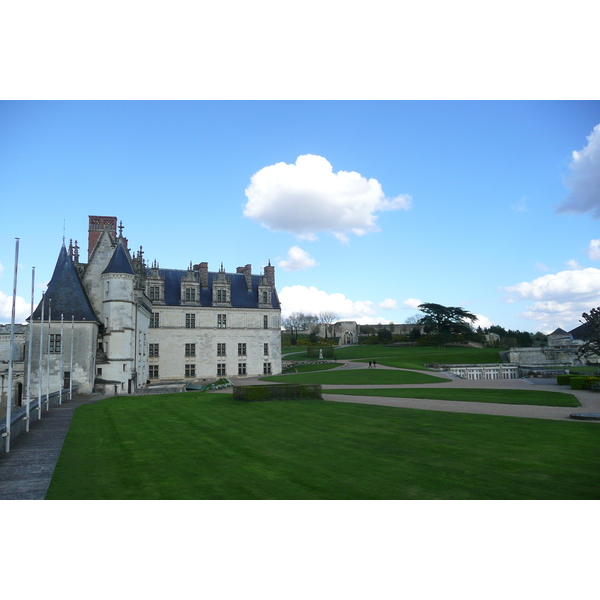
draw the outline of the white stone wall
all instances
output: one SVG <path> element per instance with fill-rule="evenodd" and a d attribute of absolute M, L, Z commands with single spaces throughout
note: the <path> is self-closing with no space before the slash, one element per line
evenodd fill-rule
<path fill-rule="evenodd" d="M 80 384 L 79 393 L 88 395 L 93 389 L 96 369 L 95 364 L 98 327 L 96 323 L 84 322 L 76 322 L 74 326 L 75 334 L 73 346 L 73 371 L 71 375 L 73 382 Z M 41 375 L 42 379 L 42 394 L 46 394 L 47 372 L 47 361 L 50 356 L 50 370 L 49 389 L 51 393 L 59 390 L 62 386 L 62 377 L 60 371 L 60 353 L 47 353 L 48 334 L 61 334 L 60 322 L 52 322 L 50 329 L 47 322 L 43 326 L 43 355 Z M 39 359 L 40 326 L 38 322 L 33 324 L 32 359 L 32 396 L 37 397 L 40 376 Z M 64 321 L 62 344 L 63 350 L 63 371 L 70 371 L 71 357 L 71 321 Z"/>
<path fill-rule="evenodd" d="M 159 365 L 159 380 L 180 380 L 185 378 L 185 364 L 194 364 L 196 375 L 189 380 L 217 377 L 217 364 L 225 364 L 227 377 L 238 377 L 238 363 L 246 363 L 246 376 L 254 376 L 263 375 L 264 363 L 271 363 L 271 373 L 281 373 L 281 348 L 280 311 L 269 309 L 245 309 L 202 307 L 162 307 L 155 306 L 154 311 L 160 314 L 160 327 L 148 329 L 148 343 L 159 343 L 159 358 L 148 357 L 148 365 Z M 194 313 L 196 328 L 185 328 L 185 313 Z M 185 357 L 185 343 L 196 343 L 196 356 Z M 225 314 L 227 318 L 227 328 L 217 328 L 217 314 Z M 226 344 L 226 356 L 217 356 L 217 346 L 220 342 Z M 246 355 L 238 356 L 239 343 L 246 344 Z M 263 315 L 269 315 L 268 329 L 263 328 Z M 268 355 L 264 354 L 264 343 L 268 344 Z"/>

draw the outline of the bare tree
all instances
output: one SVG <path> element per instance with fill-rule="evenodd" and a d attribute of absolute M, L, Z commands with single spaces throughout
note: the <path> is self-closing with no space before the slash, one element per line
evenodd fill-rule
<path fill-rule="evenodd" d="M 318 316 L 318 322 L 324 326 L 325 332 L 325 338 L 327 339 L 328 335 L 328 331 L 333 323 L 339 319 L 339 317 L 336 313 L 330 312 L 321 312 Z"/>

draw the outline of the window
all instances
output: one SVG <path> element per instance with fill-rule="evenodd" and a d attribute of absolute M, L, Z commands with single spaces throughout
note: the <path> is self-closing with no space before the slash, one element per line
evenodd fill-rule
<path fill-rule="evenodd" d="M 227 298 L 227 291 L 225 290 L 217 290 L 217 302 L 220 303 L 224 303 L 228 301 Z"/>
<path fill-rule="evenodd" d="M 186 343 L 185 346 L 185 356 L 187 357 L 192 356 L 196 356 L 196 344 L 194 343 Z"/>
<path fill-rule="evenodd" d="M 217 376 L 222 377 L 222 376 L 226 376 L 226 364 L 224 363 L 218 363 L 217 366 Z"/>
<path fill-rule="evenodd" d="M 185 301 L 188 302 L 195 302 L 195 289 L 193 288 L 186 288 L 185 291 Z"/>
<path fill-rule="evenodd" d="M 191 313 L 192 314 L 189 313 L 185 315 L 185 327 L 188 328 L 195 328 L 195 314 Z"/>
<path fill-rule="evenodd" d="M 245 376 L 246 374 L 246 363 L 239 363 L 238 366 L 238 375 L 241 376 Z"/>
<path fill-rule="evenodd" d="M 150 316 L 149 327 L 152 328 L 158 328 L 159 326 L 159 313 L 152 313 L 151 318 Z"/>
<path fill-rule="evenodd" d="M 149 289 L 149 299 L 152 301 L 156 301 L 160 300 L 160 287 L 158 286 L 150 286 Z"/>
<path fill-rule="evenodd" d="M 123 364 L 122 366 L 123 368 L 123 372 L 127 371 L 126 370 L 126 364 Z"/>
<path fill-rule="evenodd" d="M 217 356 L 226 356 L 226 344 L 224 343 L 218 343 L 217 346 Z"/>
<path fill-rule="evenodd" d="M 246 343 L 238 343 L 238 356 L 246 356 Z"/>
<path fill-rule="evenodd" d="M 149 378 L 152 379 L 158 379 L 159 375 L 159 369 L 158 365 L 149 365 Z"/>
<path fill-rule="evenodd" d="M 99 368 L 98 366 L 97 371 L 97 376 L 102 376 L 102 368 Z"/>
<path fill-rule="evenodd" d="M 148 352 L 149 357 L 158 357 L 159 355 L 159 344 L 157 343 L 150 343 L 149 346 L 149 354 Z"/>
<path fill-rule="evenodd" d="M 220 328 L 226 328 L 226 314 L 219 314 L 218 316 L 217 323 L 217 327 Z"/>
<path fill-rule="evenodd" d="M 268 375 L 271 374 L 271 363 L 264 363 L 263 366 L 263 373 L 264 375 Z"/>
<path fill-rule="evenodd" d="M 60 353 L 61 349 L 61 334 L 50 334 L 49 343 L 49 353 Z"/>
<path fill-rule="evenodd" d="M 186 364 L 185 367 L 185 377 L 195 377 L 195 364 Z"/>
<path fill-rule="evenodd" d="M 269 345 L 268 343 L 264 343 L 263 346 L 263 354 L 266 356 L 270 355 L 269 354 Z"/>
<path fill-rule="evenodd" d="M 268 296 L 267 292 L 263 291 L 262 294 L 262 302 L 263 304 L 267 304 L 268 302 Z"/>
<path fill-rule="evenodd" d="M 264 315 L 263 318 L 263 327 L 264 329 L 268 329 L 268 315 Z"/>

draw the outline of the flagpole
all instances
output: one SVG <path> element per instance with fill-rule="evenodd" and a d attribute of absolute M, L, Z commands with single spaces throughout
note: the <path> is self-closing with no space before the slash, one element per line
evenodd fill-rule
<path fill-rule="evenodd" d="M 41 308 L 40 335 L 39 350 L 39 361 L 38 370 L 39 374 L 38 381 L 38 420 L 42 419 L 42 396 L 43 362 L 43 339 L 44 317 L 45 293 L 42 293 Z"/>
<path fill-rule="evenodd" d="M 31 380 L 32 358 L 33 332 L 33 321 L 34 299 L 35 268 L 36 267 L 32 267 L 31 305 L 31 314 L 29 326 L 29 335 L 27 369 L 27 385 L 26 408 L 26 424 L 25 431 L 29 433 L 30 423 L 30 412 L 31 390 Z"/>
<path fill-rule="evenodd" d="M 50 410 L 49 409 L 50 381 L 50 358 L 51 324 L 51 306 L 52 300 L 50 297 L 49 302 L 49 308 L 48 323 L 49 327 L 48 331 L 47 350 L 47 370 L 46 393 L 46 397 L 45 401 L 46 407 L 46 411 Z"/>
<path fill-rule="evenodd" d="M 69 390 L 69 400 L 72 400 L 73 372 L 73 360 L 74 338 L 74 315 L 72 315 L 71 339 L 70 367 Z"/>
<path fill-rule="evenodd" d="M 64 366 L 63 345 L 64 335 L 63 331 L 64 317 L 63 313 L 61 313 L 61 323 L 60 346 L 60 359 L 59 390 L 59 399 L 58 401 L 59 405 L 62 404 L 62 392 L 64 385 Z"/>
<path fill-rule="evenodd" d="M 5 447 L 5 452 L 9 454 L 10 450 L 11 418 L 12 400 L 13 365 L 14 359 L 14 334 L 15 322 L 16 302 L 17 280 L 19 245 L 19 238 L 16 238 L 15 251 L 15 257 L 14 278 L 12 304 L 10 338 L 10 354 L 9 359 L 8 382 L 7 399 L 6 422 Z"/>

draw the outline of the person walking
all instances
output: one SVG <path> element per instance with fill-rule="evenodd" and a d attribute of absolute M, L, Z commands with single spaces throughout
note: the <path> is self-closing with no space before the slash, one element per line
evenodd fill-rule
<path fill-rule="evenodd" d="M 377 361 L 373 360 L 373 368 L 377 367 L 376 366 L 376 362 Z"/>
<path fill-rule="evenodd" d="M 372 362 L 370 359 L 369 364 L 369 368 L 373 367 L 372 366 Z"/>

